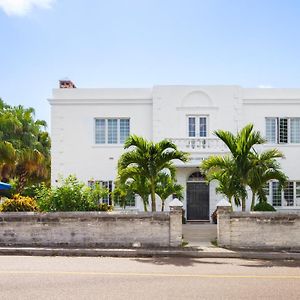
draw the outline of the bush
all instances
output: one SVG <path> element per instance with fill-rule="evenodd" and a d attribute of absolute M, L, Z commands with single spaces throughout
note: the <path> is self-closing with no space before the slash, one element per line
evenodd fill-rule
<path fill-rule="evenodd" d="M 87 187 L 82 183 L 74 176 L 70 176 L 63 180 L 62 179 L 61 185 L 57 187 L 49 188 L 45 185 L 41 185 L 37 190 L 36 198 L 39 208 L 43 211 L 110 211 L 114 208 L 107 204 L 99 204 L 100 199 L 108 195 L 108 190 L 97 185 L 93 188 Z"/>
<path fill-rule="evenodd" d="M 263 201 L 259 202 L 259 203 L 255 205 L 253 210 L 256 211 L 276 211 L 276 209 L 271 205 L 265 201 Z"/>
<path fill-rule="evenodd" d="M 3 202 L 0 207 L 0 211 L 5 212 L 25 212 L 38 211 L 38 209 L 37 202 L 33 199 L 29 197 L 22 196 L 18 194 L 15 194 L 12 199 L 8 199 Z"/>
<path fill-rule="evenodd" d="M 107 211 L 109 212 L 113 210 L 113 206 L 111 205 L 106 204 L 108 203 L 100 203 L 98 207 L 99 211 Z"/>

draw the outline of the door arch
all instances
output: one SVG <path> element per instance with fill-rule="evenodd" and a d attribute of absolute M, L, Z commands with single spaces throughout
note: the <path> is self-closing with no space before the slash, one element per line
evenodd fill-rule
<path fill-rule="evenodd" d="M 194 221 L 200 221 L 205 220 L 205 221 L 209 220 L 209 184 L 206 183 L 204 177 L 200 171 L 192 173 L 188 178 L 187 181 L 187 220 Z"/>

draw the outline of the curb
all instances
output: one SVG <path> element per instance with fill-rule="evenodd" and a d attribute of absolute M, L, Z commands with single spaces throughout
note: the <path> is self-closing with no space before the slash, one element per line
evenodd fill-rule
<path fill-rule="evenodd" d="M 278 260 L 300 260 L 300 253 L 292 252 L 270 252 L 248 251 L 235 251 L 218 248 L 213 248 L 218 250 L 216 251 L 211 251 L 207 249 L 192 250 L 190 249 L 182 250 L 184 249 L 117 249 L 83 248 L 48 248 L 14 247 L 0 247 L 0 255 L 13 255 L 36 256 L 76 256 L 99 257 L 175 257 L 198 258 L 232 258 L 255 259 Z"/>

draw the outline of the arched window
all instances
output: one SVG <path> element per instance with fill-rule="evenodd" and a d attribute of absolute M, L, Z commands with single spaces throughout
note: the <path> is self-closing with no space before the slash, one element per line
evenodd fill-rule
<path fill-rule="evenodd" d="M 205 179 L 203 175 L 202 176 L 201 172 L 195 172 L 193 173 L 189 176 L 187 181 L 199 181 L 197 182 L 201 181 L 205 181 Z"/>

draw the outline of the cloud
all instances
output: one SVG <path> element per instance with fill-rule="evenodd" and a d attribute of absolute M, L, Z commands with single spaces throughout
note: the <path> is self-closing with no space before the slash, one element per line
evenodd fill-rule
<path fill-rule="evenodd" d="M 29 13 L 34 7 L 44 9 L 50 9 L 55 0 L 0 0 L 0 9 L 3 9 L 6 14 L 8 15 L 12 15 L 23 16 Z"/>
<path fill-rule="evenodd" d="M 259 85 L 258 88 L 264 88 L 265 89 L 270 88 L 274 88 L 270 85 L 266 85 L 262 84 L 264 85 Z M 1 1 L 2 0 L 0 0 L 0 1 Z"/>

